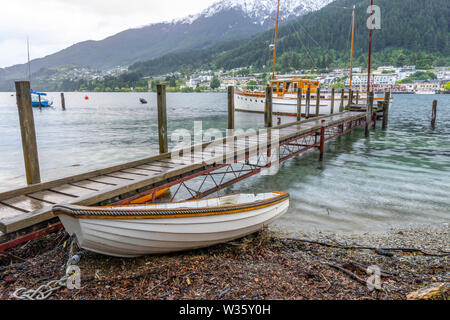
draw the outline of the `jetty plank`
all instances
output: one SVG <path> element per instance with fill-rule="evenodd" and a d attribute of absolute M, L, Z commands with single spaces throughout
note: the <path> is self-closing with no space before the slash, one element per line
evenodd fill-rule
<path fill-rule="evenodd" d="M 84 188 L 90 189 L 94 191 L 98 191 L 106 188 L 110 186 L 110 185 L 98 182 L 87 180 L 83 180 L 81 181 L 70 183 L 70 185 L 72 185 Z"/>
<path fill-rule="evenodd" d="M 49 190 L 44 190 L 46 191 L 41 191 L 27 195 L 32 198 L 45 201 L 53 203 L 58 203 L 62 202 L 69 201 L 75 198 L 75 197 L 62 194 L 54 192 Z"/>
<path fill-rule="evenodd" d="M 76 197 L 82 196 L 92 192 L 92 190 L 72 185 L 68 184 L 63 184 L 65 185 L 58 186 L 50 189 L 50 190 L 69 195 Z"/>
<path fill-rule="evenodd" d="M 161 166 L 146 164 L 148 165 L 142 165 L 135 168 L 142 169 L 140 168 L 145 169 L 152 170 L 156 172 L 161 173 L 168 170 L 170 168 L 161 167 Z"/>
<path fill-rule="evenodd" d="M 171 168 L 176 167 L 179 165 L 174 163 L 173 163 L 169 161 L 166 160 L 168 159 L 163 159 L 165 160 L 159 160 L 152 163 L 155 164 L 163 166 L 161 167 L 166 167 Z"/>
<path fill-rule="evenodd" d="M 153 173 L 148 170 L 133 168 L 129 168 L 131 169 L 127 169 L 121 170 L 121 172 L 132 173 L 134 174 L 147 176 L 152 175 L 152 174 Z"/>
<path fill-rule="evenodd" d="M 23 196 L 18 196 L 13 198 L 2 201 L 3 204 L 6 204 L 11 206 L 15 208 L 21 209 L 25 211 L 29 212 L 44 208 L 50 204 L 46 202 L 41 201 L 22 195 Z"/>
<path fill-rule="evenodd" d="M 107 175 L 105 176 L 118 178 L 125 179 L 134 180 L 139 178 L 142 176 L 136 174 L 119 171 L 115 172 L 109 174 L 105 174 Z"/>
<path fill-rule="evenodd" d="M 18 210 L 0 203 L 0 219 L 22 215 L 24 212 L 25 211 Z"/>
<path fill-rule="evenodd" d="M 119 185 L 127 181 L 130 181 L 130 179 L 127 179 L 114 177 L 103 175 L 95 177 L 94 177 L 88 180 L 92 180 L 92 181 L 104 183 L 112 185 Z"/>

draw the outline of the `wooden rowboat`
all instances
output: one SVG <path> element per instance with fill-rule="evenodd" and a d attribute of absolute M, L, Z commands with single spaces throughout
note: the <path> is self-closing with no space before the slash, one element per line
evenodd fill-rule
<path fill-rule="evenodd" d="M 75 234 L 79 246 L 88 250 L 112 256 L 127 257 L 133 257 L 148 254 L 164 253 L 205 247 L 242 237 L 260 230 L 287 211 L 289 204 L 289 194 L 285 192 L 272 192 L 259 194 L 236 194 L 213 198 L 180 202 L 143 205 L 113 206 L 107 207 L 87 207 L 72 205 L 54 205 L 53 210 L 54 214 L 58 216 L 69 234 Z"/>

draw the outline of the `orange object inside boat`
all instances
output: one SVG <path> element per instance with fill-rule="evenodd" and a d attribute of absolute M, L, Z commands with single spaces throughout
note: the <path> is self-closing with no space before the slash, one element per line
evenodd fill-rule
<path fill-rule="evenodd" d="M 129 203 L 133 204 L 140 204 L 152 201 L 153 197 L 153 193 L 151 193 L 147 195 L 134 200 Z M 165 188 L 157 191 L 156 192 L 155 198 L 159 198 L 162 195 L 167 191 L 169 190 L 169 188 Z"/>

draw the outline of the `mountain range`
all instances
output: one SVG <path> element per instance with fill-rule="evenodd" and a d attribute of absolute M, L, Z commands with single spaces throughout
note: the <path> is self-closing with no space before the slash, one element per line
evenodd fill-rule
<path fill-rule="evenodd" d="M 141 28 L 129 29 L 99 41 L 86 41 L 78 43 L 56 53 L 31 61 L 31 70 L 32 74 L 46 68 L 52 68 L 64 65 L 76 65 L 99 69 L 106 69 L 118 66 L 127 66 L 139 61 L 154 59 L 175 52 L 187 50 L 200 50 L 221 42 L 248 37 L 262 31 L 273 28 L 277 7 L 277 0 L 223 0 L 217 2 L 198 14 L 171 21 L 152 24 Z M 334 0 L 281 0 L 280 5 L 280 22 L 286 22 L 310 12 L 321 8 Z M 21 64 L 0 69 L 0 88 L 8 89 L 12 87 L 12 80 L 26 77 L 28 71 L 27 64 Z"/>
<path fill-rule="evenodd" d="M 283 72 L 291 70 L 348 66 L 350 59 L 352 8 L 356 5 L 356 20 L 354 61 L 356 66 L 365 66 L 367 61 L 368 41 L 368 30 L 366 24 L 368 17 L 368 0 L 337 0 L 323 8 L 287 22 L 278 29 L 277 69 Z M 381 8 L 381 29 L 373 31 L 372 60 L 374 64 L 385 64 L 401 66 L 411 64 L 421 68 L 428 68 L 432 65 L 444 66 L 450 64 L 449 30 L 450 2 L 446 0 L 423 1 L 419 0 L 376 0 L 375 4 Z M 138 71 L 146 75 L 166 74 L 175 71 L 184 71 L 188 72 L 198 69 L 222 69 L 229 70 L 233 68 L 253 66 L 259 69 L 272 65 L 272 56 L 269 49 L 273 41 L 273 30 L 261 32 L 248 38 L 223 42 L 205 48 L 172 53 L 151 60 L 137 62 L 129 67 L 129 71 Z"/>

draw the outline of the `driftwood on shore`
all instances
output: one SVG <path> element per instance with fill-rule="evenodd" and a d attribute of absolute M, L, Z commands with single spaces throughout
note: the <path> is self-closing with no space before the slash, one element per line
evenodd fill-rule
<path fill-rule="evenodd" d="M 392 256 L 392 255 L 389 251 L 415 252 L 428 256 L 432 256 L 441 257 L 449 256 L 450 254 L 449 252 L 444 252 L 440 254 L 426 252 L 420 249 L 414 248 L 380 248 L 369 246 L 348 246 L 337 244 L 328 243 L 317 241 L 310 240 L 306 239 L 292 238 L 287 239 L 290 240 L 310 243 L 317 244 L 324 246 L 349 250 L 372 250 L 381 255 Z"/>
<path fill-rule="evenodd" d="M 435 283 L 430 285 L 413 292 L 410 293 L 406 296 L 408 300 L 427 300 L 435 298 L 438 298 L 445 293 L 445 292 L 449 290 L 445 288 L 445 283 Z"/>

